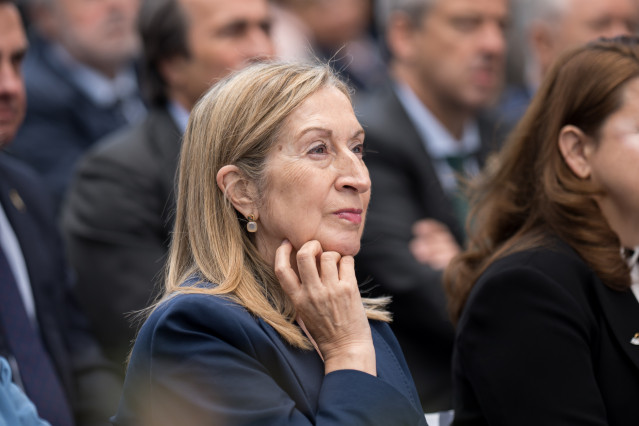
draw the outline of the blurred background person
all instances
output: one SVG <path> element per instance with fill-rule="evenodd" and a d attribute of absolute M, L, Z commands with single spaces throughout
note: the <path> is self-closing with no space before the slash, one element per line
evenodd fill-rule
<path fill-rule="evenodd" d="M 639 134 L 639 40 L 633 37 L 593 43 L 564 55 L 551 67 L 528 109 L 493 166 L 472 186 L 475 201 L 469 247 L 448 266 L 447 287 L 457 328 L 454 356 L 455 425 L 538 425 L 542 424 L 627 426 L 639 424 L 636 402 L 639 398 L 639 282 L 631 285 L 631 269 L 636 270 L 639 245 Z"/>
<path fill-rule="evenodd" d="M 87 329 L 87 321 L 78 309 L 71 294 L 71 284 L 49 197 L 35 173 L 15 159 L 2 152 L 0 156 L 0 355 L 10 361 L 13 379 L 36 405 L 39 415 L 54 425 L 106 425 L 117 404 L 121 383 L 111 363 L 107 362 L 95 340 Z M 21 68 L 28 44 L 17 9 L 9 0 L 0 0 L 0 147 L 5 148 L 13 139 L 24 117 L 26 106 L 26 97 Z"/>
<path fill-rule="evenodd" d="M 525 111 L 541 80 L 559 55 L 565 51 L 601 37 L 610 37 L 636 34 L 639 29 L 639 1 L 635 0 L 515 0 L 513 31 L 518 32 L 517 41 L 511 52 L 519 56 L 521 75 L 515 83 L 507 86 L 495 110 L 500 140 L 504 139 L 517 123 Z"/>
<path fill-rule="evenodd" d="M 330 61 L 332 66 L 358 91 L 369 90 L 384 82 L 386 76 L 383 58 L 374 34 L 371 0 L 272 0 L 278 11 L 274 24 L 273 38 L 276 50 L 279 56 L 286 59 L 307 60 L 319 59 L 325 61 Z"/>
<path fill-rule="evenodd" d="M 326 65 L 256 64 L 215 85 L 193 109 L 181 150 L 176 219 L 163 298 L 154 308 L 137 337 L 128 368 L 123 397 L 114 424 L 119 425 L 273 425 L 426 425 L 411 376 L 387 321 L 386 299 L 361 300 L 352 257 L 358 252 L 372 187 L 363 159 L 364 132 L 353 112 L 347 87 Z"/>
<path fill-rule="evenodd" d="M 360 282 L 370 278 L 371 294 L 392 296 L 393 327 L 414 376 L 424 410 L 429 413 L 447 410 L 452 406 L 450 369 L 454 330 L 447 314 L 441 271 L 458 252 L 464 240 L 465 201 L 459 189 L 457 175 L 477 173 L 490 150 L 493 133 L 493 124 L 481 118 L 481 113 L 498 95 L 503 79 L 506 43 L 504 33 L 508 20 L 508 2 L 504 0 L 387 0 L 379 2 L 378 17 L 384 28 L 386 40 L 391 57 L 389 65 L 391 80 L 374 93 L 355 99 L 355 109 L 365 130 L 368 154 L 366 158 L 374 188 L 369 217 L 357 263 Z"/>
<path fill-rule="evenodd" d="M 76 162 L 83 153 L 100 138 L 125 124 L 137 121 L 143 117 L 146 109 L 140 97 L 134 62 L 139 50 L 139 42 L 134 25 L 139 6 L 139 0 L 29 0 L 25 7 L 30 25 L 30 49 L 24 64 L 24 71 L 29 107 L 25 121 L 11 147 L 11 153 L 30 165 L 42 176 L 58 208 L 71 178 Z"/>
<path fill-rule="evenodd" d="M 147 0 L 142 4 L 139 27 L 143 45 L 143 75 L 151 106 L 148 116 L 140 123 L 109 136 L 90 151 L 80 164 L 63 213 L 63 227 L 67 240 L 70 260 L 78 276 L 77 292 L 82 305 L 88 313 L 95 332 L 111 359 L 119 364 L 124 375 L 125 360 L 135 333 L 126 314 L 145 308 L 157 294 L 155 285 L 164 266 L 173 219 L 175 204 L 174 182 L 181 140 L 191 109 L 197 100 L 212 84 L 233 70 L 272 56 L 273 49 L 269 34 L 271 20 L 267 0 Z"/>

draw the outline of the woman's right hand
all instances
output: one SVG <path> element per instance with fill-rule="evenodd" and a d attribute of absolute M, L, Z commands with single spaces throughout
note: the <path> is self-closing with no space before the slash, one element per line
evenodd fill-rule
<path fill-rule="evenodd" d="M 325 373 L 343 369 L 353 369 L 376 375 L 375 352 L 370 328 L 354 273 L 354 260 L 352 256 L 342 256 L 336 252 L 323 252 L 320 243 L 314 240 L 304 244 L 295 255 L 298 275 L 291 265 L 291 255 L 294 247 L 286 239 L 277 250 L 275 260 L 275 272 L 282 287 L 292 301 L 299 317 L 316 344 L 325 364 Z"/>

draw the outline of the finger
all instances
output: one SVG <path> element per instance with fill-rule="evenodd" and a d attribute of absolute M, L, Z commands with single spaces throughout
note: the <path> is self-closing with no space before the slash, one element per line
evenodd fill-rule
<path fill-rule="evenodd" d="M 332 251 L 328 252 L 321 253 L 320 266 L 320 274 L 321 280 L 324 285 L 328 285 L 332 283 L 336 283 L 339 281 L 338 266 L 341 256 L 339 253 Z"/>
<path fill-rule="evenodd" d="M 351 282 L 357 284 L 357 281 L 354 269 L 354 260 L 353 256 L 344 256 L 340 258 L 339 267 L 339 276 L 340 280 L 345 281 Z"/>
<path fill-rule="evenodd" d="M 415 223 L 412 228 L 414 234 L 417 235 L 437 233 L 444 232 L 449 232 L 447 227 L 442 223 L 436 220 L 432 219 L 423 219 L 416 222 Z"/>
<path fill-rule="evenodd" d="M 300 289 L 300 282 L 295 272 L 290 265 L 290 257 L 292 250 L 292 245 L 288 240 L 284 240 L 280 246 L 276 249 L 274 269 L 276 275 L 284 291 L 291 297 Z"/>
<path fill-rule="evenodd" d="M 317 263 L 318 263 L 318 259 L 322 252 L 322 248 L 319 242 L 313 239 L 312 241 L 306 242 L 299 250 L 296 255 L 297 267 L 302 285 L 307 286 L 317 286 L 321 285 Z"/>

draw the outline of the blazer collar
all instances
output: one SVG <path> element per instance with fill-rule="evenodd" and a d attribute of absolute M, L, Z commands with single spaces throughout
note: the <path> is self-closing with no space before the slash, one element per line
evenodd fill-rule
<path fill-rule="evenodd" d="M 639 369 L 639 338 L 635 338 L 636 334 L 639 333 L 639 303 L 630 289 L 623 291 L 615 291 L 606 286 L 598 279 L 595 286 L 596 292 L 601 304 L 602 309 L 604 316 L 621 348 L 629 357 L 637 369 Z"/>

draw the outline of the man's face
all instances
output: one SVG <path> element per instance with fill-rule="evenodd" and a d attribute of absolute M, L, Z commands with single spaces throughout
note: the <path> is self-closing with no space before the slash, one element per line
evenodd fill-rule
<path fill-rule="evenodd" d="M 27 48 L 27 42 L 18 11 L 12 4 L 0 4 L 0 147 L 4 146 L 10 142 L 14 137 L 24 117 L 26 106 L 26 98 L 23 80 L 21 73 L 21 64 Z"/>
<path fill-rule="evenodd" d="M 55 0 L 50 10 L 55 38 L 78 60 L 95 68 L 107 74 L 117 72 L 118 68 L 135 56 L 139 48 L 139 40 L 135 25 L 140 4 L 140 0 Z"/>
<path fill-rule="evenodd" d="M 190 110 L 199 97 L 214 83 L 225 76 L 230 72 L 241 68 L 252 61 L 268 58 L 275 52 L 269 35 L 270 18 L 267 0 L 180 0 L 188 22 L 187 38 L 190 54 L 189 58 L 175 58 L 167 62 L 169 87 L 171 97 Z"/>
<path fill-rule="evenodd" d="M 486 106 L 494 100 L 502 83 L 503 78 L 506 43 L 504 32 L 508 16 L 508 0 L 437 0 L 425 14 L 420 25 L 413 29 L 411 40 L 412 45 L 410 62 L 416 75 L 414 79 L 418 92 L 428 93 L 434 102 L 468 111 L 473 111 Z"/>
<path fill-rule="evenodd" d="M 601 37 L 609 37 L 636 34 L 639 29 L 639 2 L 635 0 L 565 0 L 565 6 L 557 20 L 538 24 L 545 27 L 546 35 L 546 43 L 537 47 L 540 64 L 542 68 L 542 72 L 546 72 L 556 58 L 565 51 Z"/>

